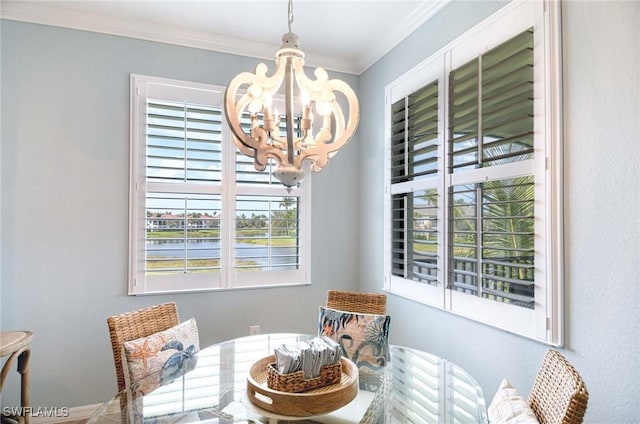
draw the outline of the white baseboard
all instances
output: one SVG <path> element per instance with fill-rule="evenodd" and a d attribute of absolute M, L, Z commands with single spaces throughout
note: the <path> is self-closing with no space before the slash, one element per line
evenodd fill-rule
<path fill-rule="evenodd" d="M 38 414 L 38 411 L 34 410 L 35 414 L 31 416 L 30 421 L 31 424 L 51 424 L 62 423 L 71 421 L 84 420 L 88 419 L 102 404 L 94 404 L 92 405 L 87 405 L 69 408 L 65 411 L 56 411 L 56 414 L 49 414 L 50 415 L 57 415 L 55 416 L 45 416 L 46 414 Z"/>

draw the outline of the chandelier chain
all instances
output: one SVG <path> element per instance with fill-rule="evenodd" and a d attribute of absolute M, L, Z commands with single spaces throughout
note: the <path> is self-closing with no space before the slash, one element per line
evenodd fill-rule
<path fill-rule="evenodd" d="M 288 5 L 288 28 L 289 32 L 291 32 L 293 19 L 293 9 L 292 0 L 289 0 Z"/>

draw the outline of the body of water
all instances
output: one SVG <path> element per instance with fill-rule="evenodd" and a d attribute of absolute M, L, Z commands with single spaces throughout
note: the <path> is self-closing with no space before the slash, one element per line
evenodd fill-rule
<path fill-rule="evenodd" d="M 186 259 L 219 259 L 221 255 L 221 248 L 219 240 L 207 241 L 188 241 L 185 246 L 185 241 L 170 241 L 148 240 L 146 244 L 148 256 L 157 259 L 169 259 L 184 260 L 186 255 Z M 245 243 L 237 243 L 235 251 L 237 260 L 243 260 L 255 262 L 265 267 L 269 265 L 297 264 L 298 249 L 295 247 L 268 246 Z"/>

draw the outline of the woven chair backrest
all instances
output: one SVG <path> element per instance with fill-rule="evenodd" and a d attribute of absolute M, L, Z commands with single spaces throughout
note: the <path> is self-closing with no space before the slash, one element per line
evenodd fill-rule
<path fill-rule="evenodd" d="M 122 350 L 124 342 L 134 340 L 154 334 L 158 332 L 166 330 L 179 324 L 179 318 L 177 308 L 175 302 L 169 302 L 145 308 L 139 310 L 108 317 L 107 321 L 113 353 L 117 379 L 118 391 L 124 390 L 127 386 L 125 379 L 122 360 Z"/>
<path fill-rule="evenodd" d="M 382 315 L 386 314 L 386 295 L 381 293 L 367 293 L 347 291 L 329 290 L 327 294 L 327 299 L 326 306 L 330 308 L 349 312 L 365 314 L 375 314 Z"/>
<path fill-rule="evenodd" d="M 529 404 L 541 424 L 581 424 L 587 407 L 588 393 L 585 383 L 574 367 L 558 352 L 548 348 L 529 395 Z"/>

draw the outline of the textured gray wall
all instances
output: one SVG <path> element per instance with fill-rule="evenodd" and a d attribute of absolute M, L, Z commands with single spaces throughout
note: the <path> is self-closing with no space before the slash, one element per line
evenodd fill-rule
<path fill-rule="evenodd" d="M 247 334 L 249 325 L 260 324 L 263 332 L 289 331 L 310 333 L 317 331 L 318 305 L 324 304 L 327 289 L 334 287 L 357 288 L 358 184 L 357 137 L 336 156 L 326 170 L 312 176 L 312 286 L 137 297 L 127 296 L 129 136 L 129 74 L 133 73 L 224 85 L 238 72 L 253 70 L 258 62 L 252 59 L 93 33 L 2 20 L 1 34 L 2 74 L 2 207 L 1 330 L 26 329 L 34 331 L 31 377 L 32 406 L 69 407 L 98 403 L 115 394 L 116 382 L 106 323 L 106 316 L 169 300 L 176 300 L 182 318 L 196 317 L 203 345 Z M 17 373 L 13 372 L 2 394 L 2 405 L 18 405 Z M 357 91 L 358 77 L 329 73 L 347 81 Z"/>
<path fill-rule="evenodd" d="M 640 142 L 640 1 L 605 2 L 568 1 L 562 3 L 564 64 L 565 219 L 566 313 L 565 321 L 566 341 L 563 352 L 585 378 L 590 394 L 586 423 L 638 423 L 640 392 L 639 288 L 640 250 Z M 376 290 L 382 287 L 383 248 L 384 87 L 450 41 L 464 29 L 480 21 L 498 7 L 499 3 L 454 1 L 360 77 L 363 118 L 359 134 L 363 157 L 360 177 L 362 210 L 370 212 L 361 216 L 361 290 Z M 451 359 L 470 371 L 479 380 L 489 403 L 502 377 L 508 377 L 526 396 L 547 346 L 395 296 L 389 296 L 389 312 L 392 316 L 390 335 L 393 342 L 424 349 Z"/>

